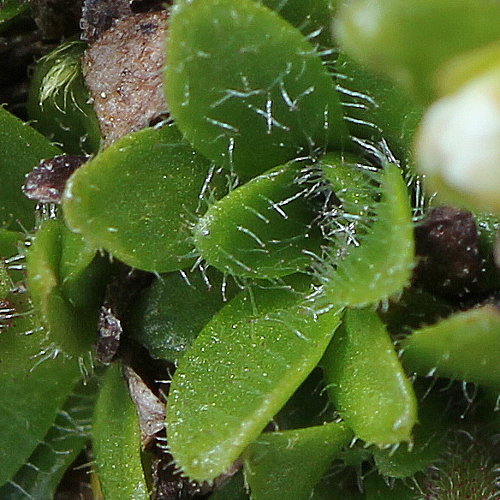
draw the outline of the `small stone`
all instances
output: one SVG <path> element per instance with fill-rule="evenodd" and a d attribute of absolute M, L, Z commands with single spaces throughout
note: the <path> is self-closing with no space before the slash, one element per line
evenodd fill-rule
<path fill-rule="evenodd" d="M 59 203 L 67 181 L 74 171 L 82 165 L 88 160 L 88 156 L 80 156 L 60 155 L 49 159 L 43 160 L 26 176 L 26 180 L 22 189 L 24 194 L 30 199 L 36 200 L 41 203 Z"/>
<path fill-rule="evenodd" d="M 116 316 L 111 308 L 109 307 L 102 306 L 100 311 L 98 329 L 98 339 L 96 349 L 96 354 L 97 360 L 103 364 L 108 365 L 115 356 L 120 345 L 120 341 L 123 330 L 120 320 Z"/>

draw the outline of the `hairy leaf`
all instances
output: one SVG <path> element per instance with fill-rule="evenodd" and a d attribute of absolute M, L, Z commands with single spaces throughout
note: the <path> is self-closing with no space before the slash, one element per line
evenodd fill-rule
<path fill-rule="evenodd" d="M 500 338 L 498 334 L 500 327 L 500 315 L 494 306 L 485 306 L 458 313 L 433 325 L 424 327 L 405 338 L 402 343 L 403 357 L 403 362 L 407 369 L 420 375 L 436 375 L 449 378 L 458 379 L 494 387 L 500 389 L 500 371 L 497 366 L 500 358 Z"/>
<path fill-rule="evenodd" d="M 45 328 L 49 331 L 58 349 L 70 356 L 81 356 L 89 350 L 95 338 L 95 332 L 97 320 L 97 308 L 88 307 L 88 302 L 95 304 L 93 296 L 85 297 L 86 302 L 78 304 L 79 309 L 75 308 L 65 296 L 62 286 L 65 278 L 71 280 L 75 278 L 71 274 L 65 275 L 60 272 L 69 266 L 64 261 L 63 254 L 66 240 L 63 236 L 67 230 L 60 220 L 50 220 L 44 222 L 35 235 L 27 255 L 27 281 L 35 308 L 35 313 L 40 319 Z M 78 243 L 80 252 L 88 253 L 85 242 L 80 239 Z M 77 255 L 74 248 L 69 251 L 74 260 Z M 81 296 L 78 289 L 72 292 Z"/>
<path fill-rule="evenodd" d="M 411 440 L 412 429 L 417 420 L 417 404 L 413 389 L 399 361 L 387 331 L 375 312 L 368 309 L 350 309 L 346 311 L 342 327 L 334 337 L 321 363 L 324 371 L 329 394 L 336 408 L 348 426 L 352 428 L 356 436 L 367 442 L 383 446 Z"/>
<path fill-rule="evenodd" d="M 78 455 L 90 436 L 90 426 L 92 413 L 97 390 L 97 384 L 95 380 L 78 385 L 58 413 L 55 421 L 46 436 L 33 452 L 29 459 L 10 481 L 0 489 L 0 497 L 4 500 L 46 499 L 53 498 L 62 476 Z"/>
<path fill-rule="evenodd" d="M 97 248 L 103 248 L 130 266 L 149 271 L 160 272 L 174 271 L 190 265 L 194 260 L 190 253 L 193 248 L 190 225 L 196 221 L 196 216 L 205 210 L 208 199 L 214 194 L 210 191 L 218 186 L 220 197 L 225 180 L 221 174 L 211 183 L 210 163 L 199 155 L 195 154 L 187 143 L 181 139 L 175 128 L 167 127 L 158 129 L 147 129 L 124 137 L 102 152 L 75 173 L 68 183 L 63 200 L 65 218 L 71 229 L 82 234 L 84 238 Z"/>
<path fill-rule="evenodd" d="M 309 500 L 314 487 L 338 453 L 353 437 L 352 433 L 343 423 L 329 423 L 325 425 L 281 432 L 264 433 L 253 443 L 248 447 L 243 456 L 245 477 L 251 491 L 252 500 L 273 500 L 277 498 L 292 498 L 296 500 Z"/>
<path fill-rule="evenodd" d="M 60 154 L 60 150 L 54 146 L 44 137 L 4 109 L 0 107 L 0 174 L 1 178 L 0 187 L 0 225 L 6 227 L 17 230 L 23 227 L 30 229 L 34 222 L 34 203 L 26 198 L 21 191 L 25 175 L 33 169 L 38 164 L 40 160 Z"/>
<path fill-rule="evenodd" d="M 203 328 L 219 309 L 223 307 L 225 301 L 233 297 L 236 292 L 236 288 L 232 281 L 226 284 L 221 274 L 212 269 L 207 271 L 205 275 L 198 271 L 187 273 L 172 273 L 163 275 L 144 291 L 133 308 L 130 320 L 130 329 L 135 339 L 145 346 L 153 357 L 178 362 Z"/>
<path fill-rule="evenodd" d="M 315 50 L 302 34 L 272 11 L 251 0 L 199 0 L 178 4 L 171 14 L 165 78 L 165 91 L 170 110 L 180 129 L 197 149 L 216 162 L 230 167 L 243 176 L 256 175 L 296 157 L 310 155 L 315 149 L 342 143 L 345 133 L 341 108 L 332 81 Z"/>
<path fill-rule="evenodd" d="M 375 221 L 358 247 L 352 249 L 344 260 L 340 261 L 337 268 L 327 263 L 321 268 L 319 277 L 324 285 L 325 300 L 335 304 L 359 307 L 381 301 L 401 291 L 409 282 L 414 262 L 414 240 L 410 206 L 406 187 L 399 169 L 395 164 L 386 164 L 381 187 L 383 197 L 375 209 Z"/>
<path fill-rule="evenodd" d="M 339 322 L 339 310 L 332 308 L 328 312 L 314 311 L 314 304 L 305 304 L 303 294 L 289 288 L 275 289 L 250 289 L 237 296 L 212 319 L 197 338 L 188 352 L 182 359 L 172 385 L 167 412 L 167 432 L 172 453 L 177 464 L 190 478 L 197 480 L 210 480 L 227 470 L 247 445 L 257 437 L 276 412 L 281 408 L 318 362 Z"/>
<path fill-rule="evenodd" d="M 27 294 L 16 291 L 8 294 L 7 298 L 12 309 L 11 319 L 2 324 L 0 339 L 1 360 L 0 371 L 0 484 L 5 483 L 27 461 L 29 456 L 43 439 L 76 382 L 81 376 L 81 369 L 76 358 L 71 359 L 61 354 L 59 347 L 60 340 L 52 332 L 45 329 L 33 313 L 33 306 L 30 298 Z M 1 239 L 1 255 L 10 256 L 17 252 L 16 245 L 10 242 L 5 246 L 5 239 Z M 65 332 L 70 337 L 70 332 Z"/>
<path fill-rule="evenodd" d="M 120 364 L 116 363 L 110 367 L 105 375 L 95 410 L 93 425 L 93 441 L 96 464 L 100 482 L 105 498 L 144 500 L 149 499 L 148 491 L 143 472 L 140 453 L 141 437 L 138 418 L 135 407 L 130 397 L 126 383 L 122 375 Z"/>
<path fill-rule="evenodd" d="M 213 205 L 199 221 L 195 229 L 194 236 L 196 248 L 207 262 L 225 273 L 243 277 L 253 277 L 261 279 L 269 279 L 294 273 L 305 269 L 310 263 L 311 259 L 306 251 L 319 251 L 320 241 L 319 229 L 311 226 L 315 216 L 312 203 L 306 197 L 310 186 L 300 182 L 301 167 L 300 163 L 293 163 L 272 169 L 234 190 Z"/>

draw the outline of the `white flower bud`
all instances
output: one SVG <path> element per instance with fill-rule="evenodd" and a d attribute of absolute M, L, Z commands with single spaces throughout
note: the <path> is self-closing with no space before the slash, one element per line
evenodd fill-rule
<path fill-rule="evenodd" d="M 430 187 L 436 189 L 439 195 L 457 204 L 496 212 L 500 212 L 500 70 L 497 69 L 470 81 L 455 93 L 436 101 L 429 109 L 423 119 L 417 139 L 416 152 L 419 169 L 427 177 Z"/>

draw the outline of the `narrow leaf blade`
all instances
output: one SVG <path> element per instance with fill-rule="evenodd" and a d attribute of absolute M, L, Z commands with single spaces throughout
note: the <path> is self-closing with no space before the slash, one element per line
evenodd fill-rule
<path fill-rule="evenodd" d="M 181 362 L 172 385 L 167 412 L 167 432 L 173 456 L 179 467 L 191 478 L 199 481 L 212 479 L 227 470 L 248 444 L 252 442 L 317 364 L 339 322 L 338 308 L 318 315 L 304 304 L 303 294 L 284 288 L 280 289 L 252 289 L 250 294 L 243 292 L 222 309 L 203 330 Z"/>

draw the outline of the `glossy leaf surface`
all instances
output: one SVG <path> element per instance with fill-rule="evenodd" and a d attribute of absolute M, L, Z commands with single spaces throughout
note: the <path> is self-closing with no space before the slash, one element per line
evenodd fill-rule
<path fill-rule="evenodd" d="M 67 185 L 63 202 L 66 221 L 71 229 L 82 234 L 84 238 L 97 248 L 103 248 L 130 266 L 149 271 L 164 272 L 182 269 L 194 261 L 190 253 L 193 248 L 190 226 L 196 215 L 206 209 L 204 197 L 208 197 L 217 184 L 220 190 L 225 181 L 221 173 L 218 182 L 208 183 L 210 163 L 194 152 L 173 127 L 158 129 L 147 129 L 124 137 L 98 155 L 74 174 Z"/>
<path fill-rule="evenodd" d="M 105 498 L 144 500 L 149 499 L 148 491 L 143 472 L 140 453 L 141 439 L 138 416 L 134 405 L 130 397 L 127 385 L 122 375 L 120 364 L 114 363 L 108 370 L 104 378 L 95 410 L 93 425 L 93 446 L 100 483 Z"/>
<path fill-rule="evenodd" d="M 319 251 L 320 239 L 319 229 L 311 227 L 315 216 L 311 202 L 305 198 L 310 187 L 300 182 L 301 164 L 288 164 L 268 171 L 234 190 L 213 205 L 199 221 L 194 232 L 195 244 L 202 257 L 211 265 L 226 273 L 243 277 L 272 278 L 295 273 L 305 268 L 312 260 L 304 251 Z"/>
<path fill-rule="evenodd" d="M 393 164 L 387 164 L 383 176 L 381 189 L 383 197 L 375 209 L 375 221 L 367 234 L 362 238 L 358 247 L 352 249 L 344 259 L 338 263 L 338 268 L 327 265 L 320 270 L 320 279 L 324 284 L 324 292 L 326 300 L 331 303 L 358 307 L 378 302 L 400 291 L 409 283 L 414 262 L 414 240 L 410 206 L 406 187 L 399 168 Z"/>
<path fill-rule="evenodd" d="M 402 343 L 403 355 L 403 362 L 408 370 L 412 371 L 424 376 L 434 374 L 439 376 L 467 381 L 494 387 L 500 388 L 500 371 L 497 366 L 500 358 L 500 313 L 492 306 L 486 306 L 456 314 L 436 324 L 421 329 L 406 337 Z"/>
<path fill-rule="evenodd" d="M 342 143 L 345 133 L 341 108 L 331 79 L 314 49 L 301 33 L 272 11 L 254 1 L 244 0 L 235 3 L 231 0 L 199 0 L 180 4 L 173 10 L 170 21 L 165 79 L 166 97 L 170 110 L 180 129 L 198 150 L 217 163 L 232 167 L 239 174 L 246 176 L 256 175 L 296 157 L 310 154 L 314 148 Z"/>
<path fill-rule="evenodd" d="M 400 363 L 389 336 L 383 324 L 375 312 L 368 309 L 350 309 L 345 312 L 343 326 L 335 335 L 321 363 L 325 374 L 325 380 L 331 400 L 348 426 L 352 428 L 356 436 L 369 443 L 380 445 L 387 445 L 411 440 L 412 429 L 417 420 L 417 404 L 413 389 Z"/>
<path fill-rule="evenodd" d="M 246 450 L 243 457 L 246 482 L 249 484 L 252 500 L 273 500 L 277 498 L 294 498 L 294 500 L 309 500 L 314 487 L 338 453 L 353 437 L 352 433 L 343 423 L 330 423 L 325 425 L 281 432 L 264 433 L 253 443 Z"/>
<path fill-rule="evenodd" d="M 25 175 L 38 165 L 40 160 L 60 154 L 60 150 L 32 128 L 4 109 L 0 107 L 0 174 L 1 178 L 0 187 L 0 226 L 6 227 L 16 230 L 20 229 L 19 222 L 30 230 L 34 222 L 34 202 L 29 200 L 22 194 L 21 187 L 24 182 Z"/>
<path fill-rule="evenodd" d="M 7 484 L 0 488 L 0 497 L 4 500 L 26 500 L 26 498 L 43 499 L 53 498 L 60 481 L 67 468 L 71 465 L 82 449 L 90 436 L 90 425 L 97 387 L 96 380 L 84 384 L 79 384 L 68 398 L 46 436 L 33 452 L 28 461 Z"/>
<path fill-rule="evenodd" d="M 183 358 L 175 375 L 170 394 L 167 415 L 167 431 L 172 453 L 177 464 L 190 478 L 197 480 L 212 479 L 229 468 L 247 445 L 255 439 L 277 411 L 281 408 L 318 362 L 339 322 L 338 310 L 332 309 L 328 312 L 315 316 L 313 304 L 306 308 L 302 294 L 283 287 L 283 289 L 251 289 L 238 295 L 212 319 L 197 338 L 188 352 Z"/>
<path fill-rule="evenodd" d="M 89 95 L 84 83 L 81 67 L 81 59 L 87 44 L 76 40 L 71 40 L 58 47 L 39 61 L 36 67 L 31 84 L 28 106 L 30 119 L 34 120 L 34 127 L 46 136 L 61 144 L 66 154 L 94 153 L 98 150 L 101 136 L 97 119 L 92 105 L 89 100 Z"/>
<path fill-rule="evenodd" d="M 236 293 L 236 286 L 231 282 L 226 286 L 222 275 L 214 270 L 209 270 L 204 277 L 199 270 L 182 275 L 178 273 L 172 273 L 163 275 L 144 291 L 135 305 L 130 321 L 133 337 L 145 346 L 153 357 L 178 362 L 203 328 L 218 310 L 222 308 L 225 302 L 224 297 L 228 300 Z"/>

